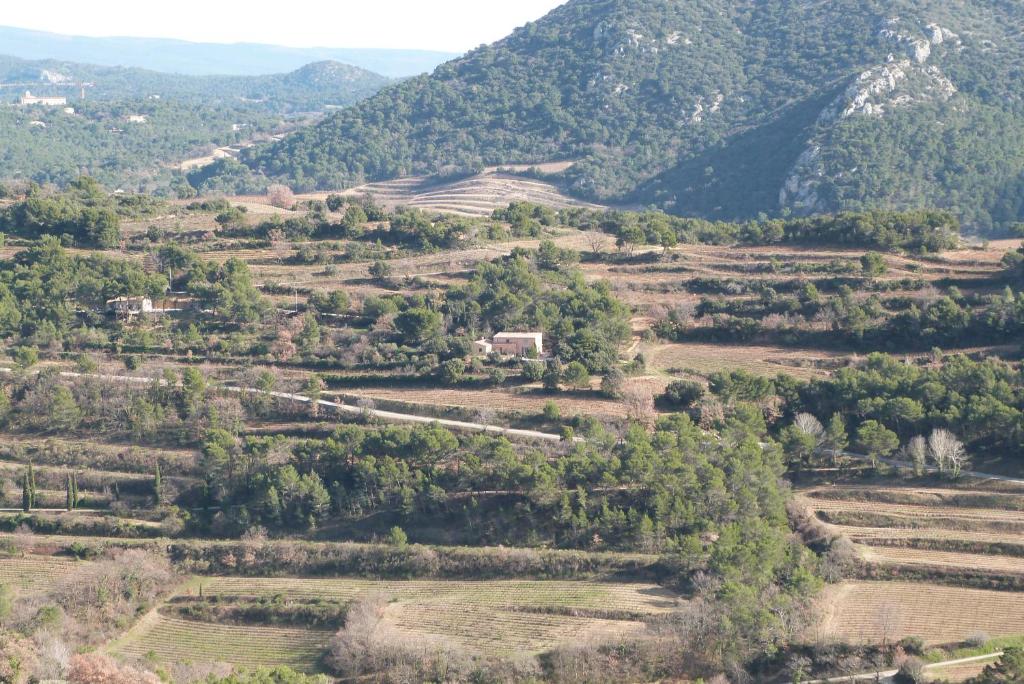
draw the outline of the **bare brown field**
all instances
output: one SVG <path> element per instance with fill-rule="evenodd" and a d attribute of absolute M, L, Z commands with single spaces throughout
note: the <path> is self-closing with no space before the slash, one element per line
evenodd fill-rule
<path fill-rule="evenodd" d="M 430 640 L 457 645 L 475 652 L 491 655 L 536 654 L 562 644 L 610 641 L 631 636 L 640 637 L 645 629 L 644 623 L 637 621 L 565 616 L 556 614 L 529 613 L 478 606 L 459 606 L 457 611 L 446 610 L 435 604 L 400 604 L 389 607 L 386 617 L 390 627 L 401 636 L 416 641 Z"/>
<path fill-rule="evenodd" d="M 980 571 L 1003 575 L 1024 575 L 1024 559 L 1011 556 L 1000 556 L 904 548 L 865 546 L 858 547 L 867 562 L 882 565 L 903 565 L 956 570 Z"/>
<path fill-rule="evenodd" d="M 958 541 L 988 544 L 1015 544 L 1024 546 L 1024 535 L 1005 532 L 996 532 L 919 528 L 881 528 L 841 525 L 832 525 L 831 528 L 857 542 L 862 542 L 869 545 L 873 542 L 892 540 L 908 541 L 913 540 L 940 541 Z M 1020 561 L 1024 565 L 1024 558 Z"/>
<path fill-rule="evenodd" d="M 970 589 L 922 583 L 855 581 L 830 586 L 823 597 L 824 620 L 811 636 L 811 640 L 844 641 L 856 644 L 875 644 L 911 636 L 923 638 L 929 646 L 963 641 L 981 632 L 992 638 L 1024 634 L 1024 594 L 1017 593 Z"/>
<path fill-rule="evenodd" d="M 643 354 L 649 369 L 665 373 L 671 369 L 692 369 L 704 375 L 719 371 L 741 369 L 761 375 L 773 376 L 783 372 L 802 378 L 822 377 L 829 372 L 823 368 L 817 368 L 810 364 L 829 365 L 842 362 L 843 356 L 817 350 L 801 350 L 789 348 L 754 345 L 731 345 L 696 343 L 642 343 L 637 350 Z"/>

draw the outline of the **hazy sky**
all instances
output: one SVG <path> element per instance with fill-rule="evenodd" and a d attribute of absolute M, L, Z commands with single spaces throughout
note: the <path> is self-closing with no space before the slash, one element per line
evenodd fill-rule
<path fill-rule="evenodd" d="M 460 52 L 500 38 L 516 27 L 540 17 L 566 0 L 327 0 L 289 0 L 259 3 L 250 0 L 50 0 L 43 2 L 3 2 L 0 24 L 75 35 L 165 37 L 204 42 L 258 42 L 300 47 L 371 47 L 416 48 Z"/>

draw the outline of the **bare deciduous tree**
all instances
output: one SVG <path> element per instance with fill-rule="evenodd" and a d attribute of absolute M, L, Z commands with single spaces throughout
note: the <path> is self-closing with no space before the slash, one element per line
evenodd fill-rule
<path fill-rule="evenodd" d="M 910 440 L 905 449 L 907 458 L 912 462 L 915 475 L 920 476 L 924 474 L 928 455 L 928 445 L 926 439 L 922 436 L 916 436 Z"/>
<path fill-rule="evenodd" d="M 654 402 L 654 395 L 649 386 L 633 383 L 622 389 L 622 401 L 628 418 L 638 423 L 649 427 L 653 425 L 657 417 Z"/>
<path fill-rule="evenodd" d="M 593 230 L 585 233 L 587 243 L 594 254 L 599 254 L 606 250 L 610 242 L 608 235 L 598 230 Z"/>
<path fill-rule="evenodd" d="M 155 674 L 129 666 L 120 664 L 108 656 L 97 653 L 75 655 L 70 662 L 68 680 L 72 684 L 160 684 L 160 679 Z"/>
<path fill-rule="evenodd" d="M 968 459 L 965 447 L 951 431 L 940 428 L 933 431 L 928 439 L 929 451 L 940 472 L 949 474 L 954 478 L 958 478 Z"/>
<path fill-rule="evenodd" d="M 794 425 L 800 430 L 806 434 L 814 437 L 816 442 L 820 442 L 825 432 L 824 427 L 816 417 L 808 413 L 799 413 L 794 420 Z"/>
<path fill-rule="evenodd" d="M 295 204 L 295 198 L 294 194 L 290 188 L 281 184 L 275 184 L 268 187 L 267 194 L 268 201 L 272 206 L 283 209 L 291 209 Z"/>

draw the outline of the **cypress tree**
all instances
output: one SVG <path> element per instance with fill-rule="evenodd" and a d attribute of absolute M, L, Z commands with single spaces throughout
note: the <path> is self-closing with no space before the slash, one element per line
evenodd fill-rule
<path fill-rule="evenodd" d="M 36 507 L 36 500 L 37 492 L 33 466 L 32 462 L 30 460 L 28 467 L 27 481 L 29 498 L 29 504 L 30 508 Z"/>
<path fill-rule="evenodd" d="M 22 504 L 23 511 L 27 513 L 31 511 L 32 505 L 32 500 L 28 474 L 26 473 L 23 479 Z"/>
<path fill-rule="evenodd" d="M 77 509 L 79 505 L 79 491 L 77 481 L 77 473 L 72 473 L 71 478 L 72 509 Z"/>
<path fill-rule="evenodd" d="M 163 504 L 162 497 L 162 481 L 159 461 L 157 461 L 156 465 L 154 481 L 154 492 L 157 505 Z"/>
<path fill-rule="evenodd" d="M 66 509 L 68 512 L 72 511 L 74 507 L 73 496 L 73 490 L 72 477 L 70 473 L 67 475 L 66 486 Z"/>

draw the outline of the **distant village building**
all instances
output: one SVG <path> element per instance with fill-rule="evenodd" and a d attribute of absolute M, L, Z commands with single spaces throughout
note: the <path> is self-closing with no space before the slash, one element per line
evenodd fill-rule
<path fill-rule="evenodd" d="M 126 122 L 131 123 L 138 124 L 142 124 L 147 123 L 148 117 L 145 115 L 132 114 L 125 117 Z"/>
<path fill-rule="evenodd" d="M 47 124 L 46 123 L 42 121 L 34 120 L 29 123 L 30 127 L 47 128 Z"/>
<path fill-rule="evenodd" d="M 67 97 L 34 96 L 27 90 L 24 95 L 19 98 L 19 104 L 22 106 L 40 105 L 45 106 L 58 106 L 63 107 L 67 106 Z"/>
<path fill-rule="evenodd" d="M 76 111 L 74 107 L 66 107 L 63 109 L 63 113 L 69 115 L 74 115 Z"/>
<path fill-rule="evenodd" d="M 119 297 L 107 301 L 107 307 L 109 311 L 119 316 L 128 317 L 149 313 L 153 313 L 154 309 L 152 300 L 146 297 Z"/>
<path fill-rule="evenodd" d="M 502 332 L 494 335 L 490 341 L 482 339 L 474 342 L 474 352 L 484 355 L 494 353 L 507 356 L 535 356 L 539 357 L 543 355 L 543 333 L 535 332 L 518 333 L 514 332 Z"/>

